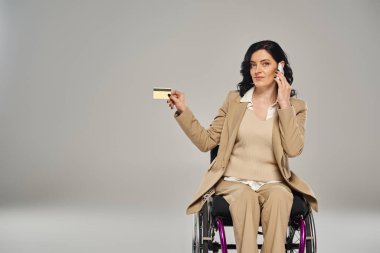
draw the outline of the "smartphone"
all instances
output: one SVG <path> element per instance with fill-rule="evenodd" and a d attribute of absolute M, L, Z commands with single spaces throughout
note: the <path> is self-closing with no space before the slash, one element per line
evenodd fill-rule
<path fill-rule="evenodd" d="M 278 64 L 278 71 L 280 71 L 283 75 L 284 73 L 284 71 L 282 66 L 279 62 Z M 276 80 L 279 80 L 279 77 L 276 77 Z"/>
<path fill-rule="evenodd" d="M 283 69 L 282 64 L 279 63 L 278 66 L 278 70 L 283 74 L 284 74 L 284 70 Z"/>

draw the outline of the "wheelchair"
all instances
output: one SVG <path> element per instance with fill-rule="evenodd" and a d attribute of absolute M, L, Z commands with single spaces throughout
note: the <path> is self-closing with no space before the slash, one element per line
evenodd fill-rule
<path fill-rule="evenodd" d="M 192 253 L 206 253 L 211 252 L 215 253 L 220 251 L 223 253 L 227 253 L 228 248 L 236 250 L 236 244 L 227 244 L 225 230 L 225 226 L 233 226 L 231 215 L 229 209 L 229 203 L 221 196 L 215 195 L 210 197 L 199 212 L 193 215 L 193 226 Z M 293 203 L 289 220 L 286 241 L 284 245 L 286 252 L 293 253 L 293 252 L 302 253 L 317 253 L 317 242 L 315 226 L 311 207 L 301 193 L 293 191 Z M 218 146 L 210 151 L 211 162 L 217 156 Z M 258 237 L 264 234 L 260 231 L 261 223 L 258 233 Z M 262 244 L 258 243 L 258 248 L 262 249 Z M 216 239 L 217 232 L 219 235 L 219 240 Z"/>

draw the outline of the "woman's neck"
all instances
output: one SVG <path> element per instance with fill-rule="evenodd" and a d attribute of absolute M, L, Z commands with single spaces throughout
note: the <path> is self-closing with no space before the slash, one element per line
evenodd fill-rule
<path fill-rule="evenodd" d="M 270 87 L 255 87 L 252 97 L 252 99 L 257 101 L 258 102 L 267 104 L 271 105 L 271 104 L 275 103 L 275 102 L 277 98 L 277 87 L 278 86 L 274 85 Z"/>

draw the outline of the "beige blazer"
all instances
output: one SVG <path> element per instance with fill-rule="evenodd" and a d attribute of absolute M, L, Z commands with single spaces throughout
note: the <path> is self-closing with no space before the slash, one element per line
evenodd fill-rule
<path fill-rule="evenodd" d="M 222 106 L 219 110 L 215 118 L 207 129 L 201 126 L 199 122 L 189 108 L 179 115 L 175 114 L 175 119 L 186 134 L 190 139 L 201 151 L 206 152 L 219 145 L 218 155 L 209 166 L 193 199 L 187 209 L 186 213 L 190 214 L 198 212 L 206 201 L 208 197 L 215 193 L 214 186 L 222 177 L 227 166 L 236 138 L 238 130 L 247 106 L 247 102 L 240 102 L 240 96 L 237 90 L 229 92 Z M 280 109 L 277 106 L 278 117 L 275 118 L 272 136 L 274 153 L 277 163 L 285 182 L 294 190 L 302 193 L 315 211 L 318 211 L 317 200 L 312 190 L 307 183 L 297 176 L 289 168 L 288 161 L 288 157 L 294 157 L 300 155 L 304 146 L 304 138 L 307 107 L 304 101 L 290 97 L 291 106 L 286 109 Z"/>

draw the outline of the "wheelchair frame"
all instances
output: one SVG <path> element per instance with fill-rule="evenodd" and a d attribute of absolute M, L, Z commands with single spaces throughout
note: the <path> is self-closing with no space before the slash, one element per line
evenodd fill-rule
<path fill-rule="evenodd" d="M 227 244 L 226 241 L 225 231 L 222 217 L 213 217 L 211 213 L 213 201 L 213 195 L 207 199 L 207 201 L 199 212 L 193 215 L 193 227 L 192 250 L 193 253 L 207 253 L 210 251 L 214 253 L 219 252 L 219 248 L 223 253 L 227 253 L 227 249 L 236 249 L 236 244 Z M 317 242 L 315 225 L 313 216 L 313 212 L 310 205 L 304 197 L 302 197 L 303 201 L 307 204 L 307 211 L 305 215 L 296 215 L 295 217 L 291 217 L 288 226 L 286 241 L 284 246 L 287 253 L 317 253 Z M 216 158 L 219 146 L 217 146 L 210 151 L 210 162 Z M 219 243 L 214 239 L 217 231 L 219 235 Z M 258 244 L 258 248 L 262 249 L 262 244 Z M 262 235 L 262 232 L 258 231 L 258 235 Z"/>
<path fill-rule="evenodd" d="M 212 205 L 212 197 L 210 197 L 199 212 L 193 215 L 193 229 L 192 252 L 195 253 L 207 253 L 210 251 L 214 253 L 219 252 L 220 248 L 223 253 L 227 253 L 227 249 L 236 249 L 236 244 L 227 244 L 226 239 L 224 225 L 221 217 L 212 217 L 211 213 Z M 309 210 L 306 216 L 299 215 L 290 219 L 288 227 L 287 236 L 285 245 L 286 252 L 293 253 L 293 252 L 302 253 L 317 253 L 317 246 L 316 233 L 313 215 L 310 206 L 308 205 Z M 219 235 L 219 242 L 215 240 L 217 231 Z M 258 243 L 258 248 L 261 249 L 263 245 Z M 258 234 L 263 235 L 259 230 Z"/>

